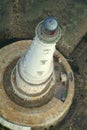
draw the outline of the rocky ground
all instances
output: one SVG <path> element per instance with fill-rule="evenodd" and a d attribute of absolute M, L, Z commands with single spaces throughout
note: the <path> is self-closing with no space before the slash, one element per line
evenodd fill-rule
<path fill-rule="evenodd" d="M 26 39 L 33 38 L 34 34 L 35 35 L 34 31 L 36 26 L 38 23 L 39 22 L 48 16 L 51 15 L 55 16 L 58 20 L 62 31 L 62 37 L 60 41 L 57 45 L 61 52 L 68 56 L 79 42 L 82 36 L 84 36 L 87 31 L 87 0 L 2 0 L 4 1 L 0 1 L 0 47 L 1 47 L 11 42 L 12 41 L 22 39 Z"/>
<path fill-rule="evenodd" d="M 75 80 L 75 94 L 74 98 L 73 103 L 70 110 L 68 114 L 63 121 L 59 124 L 57 128 L 53 129 L 56 130 L 86 130 L 87 128 L 87 36 L 85 36 L 80 42 L 79 44 L 74 50 L 70 57 L 73 61 L 74 62 L 70 62 L 72 68 L 74 72 Z"/>

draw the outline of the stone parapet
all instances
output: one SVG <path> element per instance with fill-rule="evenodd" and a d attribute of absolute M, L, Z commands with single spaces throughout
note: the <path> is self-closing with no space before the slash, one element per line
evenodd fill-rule
<path fill-rule="evenodd" d="M 73 73 L 70 66 L 69 65 L 63 56 L 57 51 L 56 51 L 54 55 L 55 59 L 54 65 L 55 64 L 56 82 L 56 84 L 55 89 L 56 87 L 55 93 L 53 97 L 47 104 L 43 105 L 40 107 L 36 107 L 30 108 L 27 106 L 27 102 L 25 100 L 25 106 L 22 106 L 23 100 L 20 99 L 18 100 L 15 99 L 17 98 L 15 94 L 11 93 L 11 89 L 10 85 L 8 81 L 8 75 L 6 78 L 4 83 L 4 75 L 6 71 L 7 66 L 11 64 L 13 60 L 19 58 L 28 48 L 31 42 L 32 41 L 26 40 L 25 40 L 23 41 L 16 42 L 10 45 L 5 47 L 0 50 L 0 72 L 1 70 L 0 77 L 0 118 L 0 123 L 5 126 L 14 130 L 15 130 L 16 125 L 27 127 L 30 129 L 39 129 L 43 130 L 44 128 L 48 128 L 53 125 L 53 126 L 60 122 L 65 116 L 67 113 L 72 103 L 73 98 L 74 94 L 74 80 Z M 60 93 L 61 93 L 61 86 L 59 81 L 57 81 L 58 80 L 60 76 L 59 73 L 62 71 L 67 74 L 68 78 L 68 84 L 67 95 L 65 99 L 65 101 L 62 101 Z M 9 93 L 7 94 L 5 87 L 5 85 L 7 85 Z M 61 63 L 59 63 L 59 56 L 61 60 Z M 10 123 L 11 123 L 11 125 L 7 125 Z M 25 130 L 28 128 L 24 129 L 23 127 L 23 130 Z M 60 68 L 59 70 L 57 69 Z"/>

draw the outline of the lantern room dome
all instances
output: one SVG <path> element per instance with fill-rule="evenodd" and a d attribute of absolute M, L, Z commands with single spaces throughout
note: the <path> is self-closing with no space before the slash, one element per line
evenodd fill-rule
<path fill-rule="evenodd" d="M 44 21 L 44 26 L 46 30 L 51 31 L 55 31 L 58 27 L 58 23 L 57 19 L 51 16 L 47 17 Z"/>

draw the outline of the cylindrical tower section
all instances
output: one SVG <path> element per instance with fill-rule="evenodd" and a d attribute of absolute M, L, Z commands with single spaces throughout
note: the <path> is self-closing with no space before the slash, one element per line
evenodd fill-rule
<path fill-rule="evenodd" d="M 15 68 L 17 68 L 12 71 L 11 79 L 12 85 L 15 93 L 21 98 L 25 100 L 28 100 L 30 105 L 36 106 L 38 101 L 38 104 L 43 104 L 43 103 L 48 101 L 52 98 L 55 84 L 54 68 L 53 61 L 53 56 L 55 49 L 55 45 L 58 40 L 59 40 L 60 36 L 61 35 L 59 26 L 57 20 L 53 17 L 49 17 L 37 25 L 36 30 L 36 35 L 32 42 L 32 43 L 27 52 L 21 57 L 17 63 Z M 12 76 L 14 73 L 15 72 L 16 85 L 15 86 L 12 80 Z"/>
<path fill-rule="evenodd" d="M 52 44 L 52 45 L 44 43 L 41 41 L 40 40 L 38 37 L 39 36 L 36 36 L 32 43 L 31 47 L 30 48 L 20 60 L 19 67 L 19 71 L 21 75 L 27 82 L 35 84 L 39 84 L 46 81 L 51 75 L 53 71 L 53 54 L 55 50 L 55 43 Z"/>
<path fill-rule="evenodd" d="M 52 74 L 53 72 L 53 54 L 55 50 L 55 45 L 58 40 L 60 36 L 60 31 L 57 20 L 53 17 L 48 17 L 48 18 L 41 22 L 36 28 L 36 35 L 32 43 L 30 48 L 29 49 L 20 60 L 19 63 L 19 70 L 20 74 L 24 80 L 30 83 L 37 84 L 39 84 L 46 81 Z"/>

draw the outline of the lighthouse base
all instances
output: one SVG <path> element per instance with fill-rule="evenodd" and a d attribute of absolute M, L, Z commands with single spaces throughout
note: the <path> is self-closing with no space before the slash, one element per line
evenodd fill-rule
<path fill-rule="evenodd" d="M 16 42 L 1 49 L 0 52 L 0 72 L 1 70 L 0 77 L 0 123 L 5 126 L 13 130 L 20 130 L 18 129 L 25 130 L 45 130 L 54 126 L 57 124 L 64 118 L 68 111 L 72 103 L 73 98 L 74 94 L 74 80 L 73 73 L 68 63 L 64 57 L 57 51 L 55 51 L 54 58 L 54 68 L 55 80 L 54 93 L 52 98 L 46 103 L 45 103 L 38 107 L 32 107 L 32 108 L 28 106 L 29 102 L 26 100 L 24 100 L 17 95 L 13 89 L 12 86 L 10 78 L 11 78 L 11 69 L 12 71 L 14 67 L 21 55 L 25 53 L 25 52 L 29 47 L 31 43 L 31 41 L 29 40 L 26 40 L 22 41 Z M 67 80 L 66 83 L 62 82 L 61 77 L 61 72 L 67 76 Z M 15 85 L 15 78 L 16 77 L 12 76 Z M 13 76 L 15 74 L 15 70 L 14 72 Z M 49 98 L 49 93 L 48 96 Z"/>
<path fill-rule="evenodd" d="M 18 58 L 14 60 L 7 66 L 7 67 L 5 71 L 3 79 L 4 79 L 4 88 L 7 94 L 10 98 L 12 100 L 17 104 L 23 107 L 27 107 L 25 108 L 32 107 L 39 107 L 46 104 L 47 103 L 53 98 L 55 90 L 55 78 L 53 74 L 51 75 L 47 81 L 43 84 L 44 88 L 42 89 L 41 87 L 41 92 L 38 92 L 38 88 L 39 90 L 42 84 L 37 86 L 36 84 L 36 86 L 34 85 L 35 86 L 28 84 L 30 83 L 26 83 L 19 75 L 19 74 L 17 74 L 20 82 L 20 86 L 17 86 L 16 78 L 16 69 L 15 67 L 17 62 L 19 58 Z M 31 93 L 32 91 L 32 89 L 36 89 L 36 92 L 35 93 Z M 7 86 L 7 82 L 8 80 L 8 84 Z M 10 89 L 10 93 L 9 91 Z M 18 73 L 18 70 L 17 72 Z"/>

